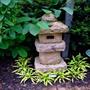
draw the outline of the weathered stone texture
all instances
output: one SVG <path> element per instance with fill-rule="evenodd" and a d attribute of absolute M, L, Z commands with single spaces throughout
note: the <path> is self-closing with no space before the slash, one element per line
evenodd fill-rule
<path fill-rule="evenodd" d="M 48 53 L 41 52 L 43 53 L 39 53 L 40 63 L 46 65 L 44 64 L 48 65 L 52 65 L 55 64 L 53 65 L 58 64 L 60 63 L 62 59 L 60 55 L 60 52 L 46 52 Z"/>
<path fill-rule="evenodd" d="M 48 44 L 39 43 L 39 41 L 36 41 L 35 44 L 36 48 L 38 52 L 51 52 L 60 51 L 64 51 L 65 49 L 65 42 L 63 41 L 60 43 L 46 43 Z"/>
<path fill-rule="evenodd" d="M 58 43 L 62 42 L 62 34 L 40 34 L 39 37 L 39 42 L 42 43 Z"/>
<path fill-rule="evenodd" d="M 42 20 L 51 22 L 55 22 L 56 20 L 55 16 L 52 14 L 45 14 L 42 16 Z"/>
<path fill-rule="evenodd" d="M 46 65 L 40 64 L 40 62 L 39 57 L 36 57 L 35 59 L 35 63 L 34 63 L 36 71 L 37 70 L 41 70 L 39 71 L 45 72 L 53 70 L 62 70 L 67 68 L 67 64 L 65 63 L 63 59 L 62 59 L 61 63 L 54 65 Z"/>
<path fill-rule="evenodd" d="M 46 14 L 42 16 L 42 20 L 45 21 L 47 21 L 49 25 L 49 29 L 47 30 L 42 29 L 39 34 L 39 40 L 36 40 L 35 43 L 36 49 L 39 53 L 39 58 L 38 56 L 35 60 L 35 66 L 36 70 L 40 70 L 41 71 L 46 72 L 50 70 L 54 70 L 61 69 L 59 70 L 66 69 L 67 66 L 63 59 L 61 57 L 60 52 L 65 50 L 65 43 L 62 39 L 62 34 L 66 32 L 68 32 L 68 26 L 67 26 L 61 22 L 58 22 L 54 15 L 52 14 Z"/>
<path fill-rule="evenodd" d="M 44 34 L 53 33 L 64 33 L 68 32 L 69 28 L 68 30 L 68 26 L 67 26 L 61 22 L 52 22 L 50 26 L 49 30 L 41 30 L 40 34 Z"/>

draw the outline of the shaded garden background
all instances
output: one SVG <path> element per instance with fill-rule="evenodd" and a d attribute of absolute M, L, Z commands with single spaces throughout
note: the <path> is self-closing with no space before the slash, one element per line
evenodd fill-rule
<path fill-rule="evenodd" d="M 40 27 L 36 24 L 40 23 L 40 17 L 45 13 L 42 9 L 50 10 L 46 12 L 48 12 L 52 11 L 54 15 L 55 15 L 57 19 L 65 23 L 65 16 L 66 12 L 62 9 L 59 7 L 65 7 L 66 5 L 66 0 L 43 0 L 45 1 L 39 0 L 8 0 L 5 2 L 3 2 L 7 0 L 2 0 L 0 2 L 0 64 L 0 84 L 2 83 L 5 87 L 3 88 L 7 89 L 8 86 L 9 88 L 10 89 L 19 87 L 23 89 L 22 85 L 18 84 L 21 81 L 19 80 L 18 80 L 15 74 L 12 74 L 13 67 L 10 65 L 14 65 L 15 63 L 16 62 L 12 62 L 19 57 L 32 57 L 32 61 L 30 62 L 31 67 L 33 67 L 34 57 L 35 57 L 39 54 L 36 51 L 34 44 L 36 38 L 38 38 L 38 34 L 40 30 Z M 85 51 L 86 53 L 86 50 L 90 49 L 90 9 L 90 1 L 88 0 L 75 0 L 74 11 L 73 17 L 72 26 L 69 31 L 70 36 L 69 53 L 68 52 L 70 59 L 72 55 L 76 56 L 79 52 L 80 53 L 84 56 L 86 56 Z M 29 86 L 31 82 L 26 82 L 29 83 L 24 88 L 30 88 Z M 89 78 L 84 79 L 86 80 L 88 84 L 90 81 L 88 82 Z M 76 84 L 80 83 L 77 81 L 76 80 Z M 32 85 L 31 83 L 31 88 L 33 88 Z M 68 10 L 70 12 L 71 12 L 69 8 Z M 89 74 L 86 76 L 89 77 Z M 48 25 L 46 24 L 45 24 L 46 26 Z M 34 89 L 36 87 L 35 85 Z M 82 86 L 82 81 L 81 83 Z M 71 0 L 67 0 L 69 1 Z M 44 28 L 46 28 L 45 26 Z M 15 86 L 13 85 L 15 84 Z M 16 86 L 18 87 L 14 87 Z M 35 28 L 32 28 L 33 27 Z M 28 87 L 27 86 L 28 85 Z"/>
<path fill-rule="evenodd" d="M 44 13 L 42 9 L 41 11 L 41 8 L 51 10 L 58 19 L 59 20 L 63 22 L 64 22 L 65 18 L 65 13 L 62 9 L 62 14 L 60 8 L 60 7 L 64 7 L 65 5 L 66 0 L 55 0 L 57 1 L 51 0 L 52 1 L 48 0 L 44 1 L 40 0 L 39 1 L 37 0 L 31 1 L 33 0 L 25 0 L 27 1 L 22 0 L 18 1 L 12 0 L 9 5 L 7 1 L 6 3 L 1 2 L 0 5 L 0 56 L 2 57 L 9 56 L 14 58 L 18 56 L 27 57 L 34 57 L 38 54 L 35 49 L 34 44 L 34 42 L 37 37 L 38 36 L 32 36 L 37 34 L 40 30 L 35 26 L 35 27 L 30 29 L 29 24 L 29 23 L 32 25 L 36 25 L 40 20 L 40 18 L 45 12 Z M 78 1 L 75 1 L 75 6 L 74 10 L 72 26 L 69 32 L 71 36 L 70 43 L 71 41 L 70 45 L 69 56 L 75 55 L 76 54 L 80 52 L 81 53 L 84 55 L 86 50 L 89 49 L 90 43 L 90 36 L 89 38 L 90 30 L 90 4 L 89 0 L 83 0 L 85 1 L 80 0 L 76 0 Z M 33 30 L 31 29 L 35 29 L 38 31 Z M 31 35 L 32 34 L 34 35 Z"/>

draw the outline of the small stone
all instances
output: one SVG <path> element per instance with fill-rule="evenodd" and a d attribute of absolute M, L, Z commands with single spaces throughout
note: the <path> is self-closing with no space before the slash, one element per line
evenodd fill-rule
<path fill-rule="evenodd" d="M 51 86 L 53 87 L 48 87 L 48 90 L 57 90 L 56 86 Z"/>
<path fill-rule="evenodd" d="M 45 87 L 41 89 L 43 90 L 57 90 L 56 86 L 48 86 L 50 87 Z"/>
<path fill-rule="evenodd" d="M 63 41 L 60 43 L 46 43 L 48 44 L 39 43 L 38 39 L 37 41 L 36 39 L 35 45 L 38 52 L 51 52 L 60 51 L 64 51 L 65 49 L 65 42 Z"/>
<path fill-rule="evenodd" d="M 66 88 L 62 87 L 58 87 L 58 90 L 68 90 Z"/>
<path fill-rule="evenodd" d="M 44 88 L 41 89 L 43 90 L 48 90 L 48 87 L 44 87 Z"/>

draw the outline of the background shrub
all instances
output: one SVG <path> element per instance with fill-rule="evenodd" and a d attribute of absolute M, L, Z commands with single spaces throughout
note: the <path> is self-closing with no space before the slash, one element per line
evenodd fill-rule
<path fill-rule="evenodd" d="M 12 54 L 13 58 L 14 58 L 18 56 L 25 57 L 29 56 L 33 54 L 33 52 L 30 52 L 35 50 L 34 45 L 34 39 L 38 37 L 32 37 L 35 36 L 40 32 L 41 28 L 46 29 L 48 29 L 48 23 L 43 21 L 41 21 L 40 17 L 45 13 L 49 12 L 48 11 L 53 13 L 56 17 L 57 18 L 59 18 L 61 14 L 61 11 L 66 11 L 71 14 L 73 14 L 73 12 L 70 8 L 66 7 L 64 7 L 65 1 L 66 0 L 44 0 L 46 1 L 38 0 L 6 0 L 1 0 L 0 3 L 0 55 L 2 56 L 6 55 L 11 56 Z M 63 6 L 62 7 L 62 8 L 59 7 Z"/>
<path fill-rule="evenodd" d="M 77 0 L 77 2 L 75 4 L 74 16 L 73 17 L 72 27 L 70 31 L 71 36 L 70 51 L 71 55 L 74 55 L 79 53 L 80 51 L 84 56 L 86 51 L 88 48 L 89 50 L 90 42 L 90 35 L 89 37 L 90 31 L 90 13 L 89 15 L 90 11 L 90 1 L 88 0 L 80 1 L 82 0 Z"/>

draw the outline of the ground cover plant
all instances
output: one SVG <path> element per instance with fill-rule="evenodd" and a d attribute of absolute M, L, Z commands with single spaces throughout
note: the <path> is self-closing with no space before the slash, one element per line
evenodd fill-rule
<path fill-rule="evenodd" d="M 21 83 L 24 82 L 24 84 L 27 80 L 31 80 L 34 84 L 41 83 L 42 83 L 46 86 L 50 84 L 50 85 L 54 85 L 52 84 L 59 81 L 59 83 L 65 82 L 64 83 L 67 81 L 71 81 L 73 82 L 75 80 L 84 80 L 84 79 L 86 76 L 87 68 L 90 68 L 90 64 L 86 62 L 86 58 L 84 58 L 80 55 L 82 54 L 78 54 L 78 55 L 74 57 L 74 55 L 71 60 L 68 64 L 68 66 L 66 70 L 48 71 L 50 72 L 42 72 L 34 69 L 29 66 L 29 60 L 24 58 L 19 58 L 16 62 L 15 69 L 17 70 L 13 71 L 13 72 L 17 74 L 21 79 Z"/>

